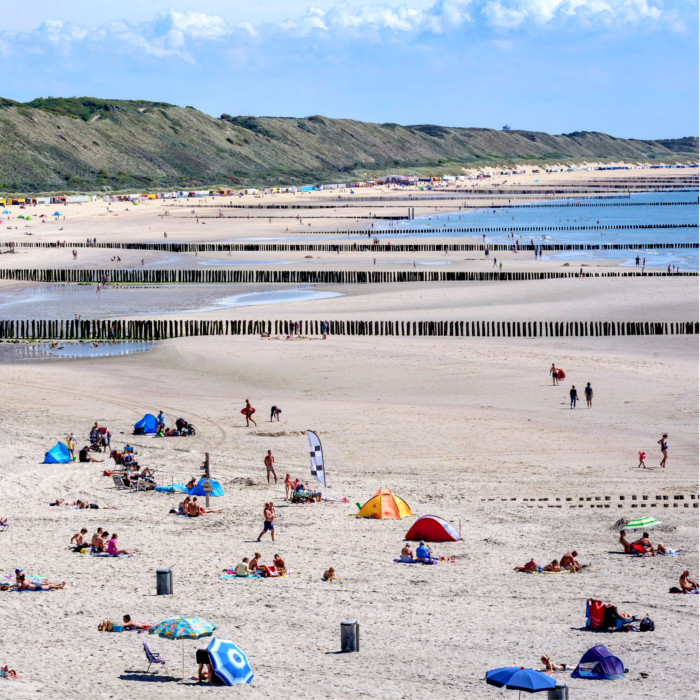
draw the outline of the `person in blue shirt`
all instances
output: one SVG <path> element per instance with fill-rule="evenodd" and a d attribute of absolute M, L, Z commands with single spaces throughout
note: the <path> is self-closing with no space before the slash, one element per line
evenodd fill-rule
<path fill-rule="evenodd" d="M 416 550 L 416 559 L 421 562 L 432 563 L 431 550 L 422 540 Z"/>

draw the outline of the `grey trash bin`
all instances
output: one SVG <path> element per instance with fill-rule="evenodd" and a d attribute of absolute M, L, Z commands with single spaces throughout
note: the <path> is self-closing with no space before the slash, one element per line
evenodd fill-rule
<path fill-rule="evenodd" d="M 359 623 L 356 621 L 341 621 L 341 652 L 358 652 L 360 647 L 359 642 Z"/>
<path fill-rule="evenodd" d="M 558 682 L 557 682 L 554 688 L 548 689 L 548 700 L 568 700 L 569 696 L 568 689 L 568 685 Z"/>
<path fill-rule="evenodd" d="M 158 569 L 156 573 L 157 575 L 157 595 L 172 595 L 172 573 L 171 569 Z"/>

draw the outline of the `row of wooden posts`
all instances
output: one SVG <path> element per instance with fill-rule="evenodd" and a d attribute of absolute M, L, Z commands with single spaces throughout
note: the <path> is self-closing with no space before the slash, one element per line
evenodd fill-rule
<path fill-rule="evenodd" d="M 257 335 L 293 336 L 298 334 L 306 336 L 323 334 L 324 326 L 330 336 L 416 336 L 461 337 L 579 337 L 674 335 L 698 335 L 700 322 L 600 321 L 397 321 L 333 320 L 305 320 L 297 322 L 288 319 L 250 320 L 200 320 L 196 319 L 154 320 L 66 320 L 33 319 L 29 320 L 0 320 L 0 339 L 9 340 L 27 339 L 38 340 L 154 340 L 192 336 Z"/>
<path fill-rule="evenodd" d="M 101 283 L 108 281 L 112 284 L 230 283 L 235 284 L 375 284 L 410 282 L 461 282 L 542 280 L 578 278 L 580 271 L 562 272 L 531 271 L 489 272 L 417 270 L 401 271 L 315 270 L 192 269 L 49 269 L 23 268 L 19 269 L 0 269 L 0 279 L 19 281 L 57 283 Z M 597 272 L 583 271 L 583 277 L 657 277 L 698 276 L 697 272 L 670 273 L 666 272 L 630 271 Z"/>

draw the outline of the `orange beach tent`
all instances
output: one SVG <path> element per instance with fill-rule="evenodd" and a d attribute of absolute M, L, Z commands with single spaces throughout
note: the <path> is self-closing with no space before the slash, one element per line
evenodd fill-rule
<path fill-rule="evenodd" d="M 363 505 L 360 510 L 357 517 L 367 517 L 381 519 L 401 519 L 412 515 L 410 508 L 403 499 L 393 494 L 390 489 L 379 489 L 374 496 Z"/>

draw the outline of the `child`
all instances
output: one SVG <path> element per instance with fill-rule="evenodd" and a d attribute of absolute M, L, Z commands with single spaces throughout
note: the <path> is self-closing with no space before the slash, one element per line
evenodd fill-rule
<path fill-rule="evenodd" d="M 335 571 L 333 567 L 331 567 L 326 571 L 324 572 L 323 576 L 323 580 L 334 580 L 335 578 Z"/>
<path fill-rule="evenodd" d="M 645 452 L 640 450 L 639 453 L 639 463 L 638 468 L 641 467 L 646 468 L 645 460 L 646 456 Z"/>

